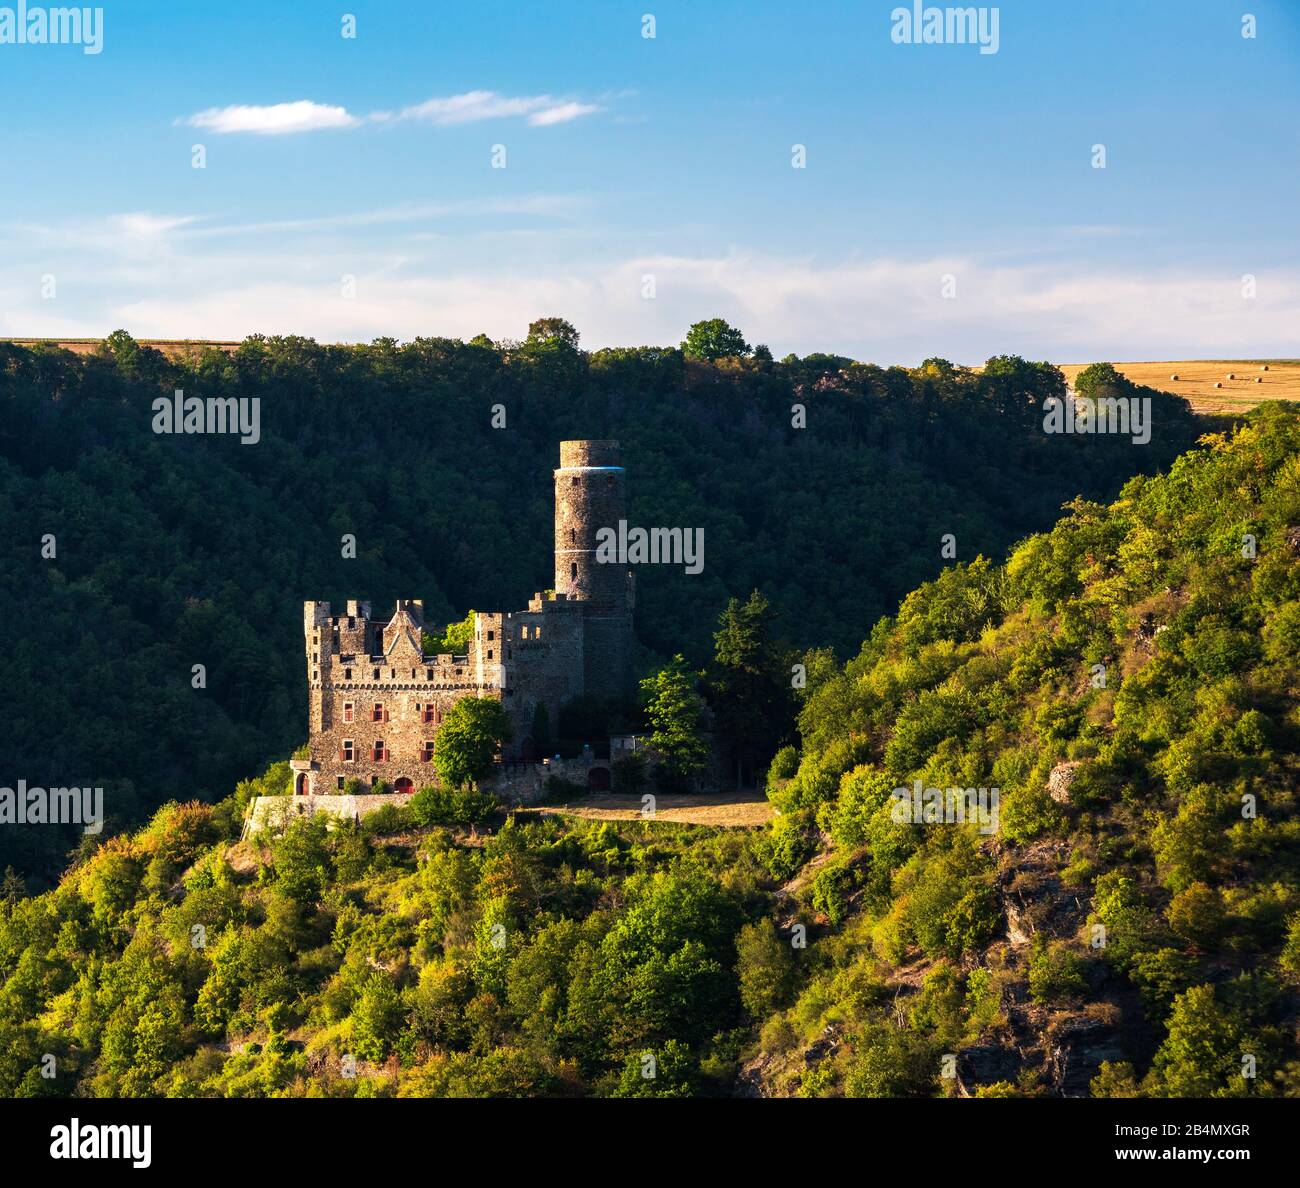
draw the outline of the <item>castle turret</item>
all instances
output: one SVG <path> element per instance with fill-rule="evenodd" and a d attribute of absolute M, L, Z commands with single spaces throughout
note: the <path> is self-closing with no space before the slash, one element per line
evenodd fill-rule
<path fill-rule="evenodd" d="M 312 731 L 320 730 L 328 715 L 321 690 L 330 684 L 334 644 L 330 602 L 315 600 L 304 602 L 304 630 L 309 683 L 309 726 Z"/>
<path fill-rule="evenodd" d="M 617 541 L 620 522 L 626 518 L 624 474 L 619 443 L 611 440 L 579 440 L 560 443 L 560 466 L 555 472 L 555 592 L 585 603 L 584 682 L 587 694 L 604 698 L 623 697 L 628 691 L 632 629 L 631 575 L 625 563 L 607 549 L 598 549 L 598 531 L 608 529 Z"/>

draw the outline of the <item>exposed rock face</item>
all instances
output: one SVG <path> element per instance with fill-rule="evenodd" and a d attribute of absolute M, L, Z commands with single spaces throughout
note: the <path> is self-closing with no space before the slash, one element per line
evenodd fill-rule
<path fill-rule="evenodd" d="M 991 1045 L 980 1045 L 963 1049 L 957 1054 L 956 1075 L 958 1090 L 962 1096 L 973 1096 L 978 1088 L 1003 1081 L 1015 1082 L 1022 1066 L 1019 1054 L 1010 1047 Z"/>
<path fill-rule="evenodd" d="M 1071 796 L 1070 789 L 1076 777 L 1077 769 L 1082 765 L 1080 760 L 1060 762 L 1054 767 L 1049 775 L 1047 783 L 1047 790 L 1052 799 L 1058 803 L 1067 805 L 1071 803 Z"/>
<path fill-rule="evenodd" d="M 1127 1055 L 1113 1026 L 1080 1014 L 1060 1022 L 1053 1028 L 1053 1035 L 1046 1054 L 1046 1069 L 1055 1092 L 1066 1097 L 1088 1097 L 1090 1081 L 1099 1073 L 1101 1062 L 1126 1060 Z"/>
<path fill-rule="evenodd" d="M 1011 896 L 1004 896 L 1003 904 L 1007 922 L 1007 934 L 1009 943 L 1014 947 L 1022 947 L 1030 943 L 1032 936 L 1032 928 L 1025 919 L 1026 914 Z"/>
<path fill-rule="evenodd" d="M 818 1063 L 827 1056 L 833 1053 L 840 1046 L 839 1029 L 835 1023 L 827 1025 L 819 1038 L 812 1043 L 804 1052 L 804 1061 L 806 1065 L 812 1065 Z"/>

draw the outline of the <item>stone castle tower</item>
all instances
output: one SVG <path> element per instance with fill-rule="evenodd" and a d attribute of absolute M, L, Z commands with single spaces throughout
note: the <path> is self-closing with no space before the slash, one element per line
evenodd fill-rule
<path fill-rule="evenodd" d="M 555 474 L 555 591 L 585 604 L 584 688 L 588 694 L 610 699 L 626 693 L 630 668 L 634 575 L 623 566 L 598 562 L 596 532 L 604 526 L 617 530 L 620 521 L 626 519 L 624 471 L 618 441 L 562 441 L 560 448 L 560 465 Z"/>
<path fill-rule="evenodd" d="M 389 621 L 372 619 L 370 602 L 348 601 L 344 614 L 334 615 L 329 602 L 309 601 L 303 607 L 309 685 L 309 756 L 292 761 L 295 794 L 334 795 L 352 782 L 408 793 L 432 781 L 437 730 L 447 709 L 463 696 L 500 698 L 513 727 L 506 758 L 537 758 L 537 741 L 531 736 L 539 705 L 555 731 L 562 705 L 585 694 L 609 700 L 629 694 L 634 583 L 627 566 L 597 558 L 597 533 L 602 527 L 615 530 L 626 515 L 624 473 L 617 441 L 567 441 L 560 444 L 560 466 L 555 471 L 555 591 L 535 594 L 524 611 L 475 614 L 474 635 L 465 654 L 426 655 L 423 644 L 424 612 L 422 600 L 399 600 Z"/>

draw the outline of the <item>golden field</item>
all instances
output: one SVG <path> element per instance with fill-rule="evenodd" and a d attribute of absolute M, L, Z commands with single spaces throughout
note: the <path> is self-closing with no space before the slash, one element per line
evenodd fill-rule
<path fill-rule="evenodd" d="M 1184 396 L 1198 412 L 1242 412 L 1265 400 L 1300 400 L 1300 360 L 1262 360 L 1214 360 L 1147 362 L 1117 362 L 1113 365 L 1131 382 Z M 1060 367 L 1070 385 L 1086 364 L 1060 364 Z"/>

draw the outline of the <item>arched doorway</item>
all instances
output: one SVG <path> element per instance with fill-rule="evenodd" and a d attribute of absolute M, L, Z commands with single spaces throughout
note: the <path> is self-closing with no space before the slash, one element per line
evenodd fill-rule
<path fill-rule="evenodd" d="M 598 766 L 590 769 L 587 779 L 588 789 L 592 791 L 609 791 L 611 786 L 610 771 L 605 767 Z"/>
<path fill-rule="evenodd" d="M 414 790 L 413 782 L 410 778 L 402 777 L 395 782 L 395 791 L 400 794 L 411 794 Z"/>
<path fill-rule="evenodd" d="M 310 793 L 310 781 L 309 774 L 305 772 L 299 772 L 295 778 L 295 795 L 306 795 Z"/>

